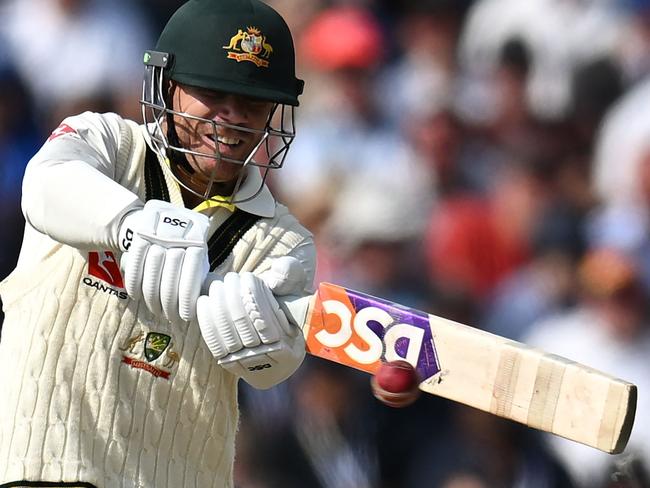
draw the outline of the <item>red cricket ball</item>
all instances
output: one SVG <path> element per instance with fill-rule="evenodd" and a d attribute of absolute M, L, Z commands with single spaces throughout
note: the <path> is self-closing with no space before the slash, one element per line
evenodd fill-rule
<path fill-rule="evenodd" d="M 385 362 L 381 364 L 377 372 L 371 379 L 372 390 L 375 397 L 383 403 L 389 406 L 399 408 L 407 406 L 411 404 L 419 397 L 420 391 L 418 387 L 420 380 L 416 371 L 411 364 L 404 360 L 396 360 L 398 361 Z"/>

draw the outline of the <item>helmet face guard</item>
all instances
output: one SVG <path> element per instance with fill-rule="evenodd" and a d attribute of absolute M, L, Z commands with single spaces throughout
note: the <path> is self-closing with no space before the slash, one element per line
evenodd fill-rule
<path fill-rule="evenodd" d="M 193 194 L 205 200 L 215 199 L 226 203 L 239 203 L 253 199 L 263 189 L 269 170 L 281 168 L 295 134 L 294 116 L 296 111 L 294 106 L 276 102 L 271 111 L 264 128 L 260 130 L 229 124 L 195 116 L 174 110 L 168 102 L 168 90 L 170 81 L 166 73 L 166 68 L 171 64 L 172 54 L 154 51 L 147 51 L 144 58 L 145 66 L 141 104 L 144 122 L 154 148 L 160 157 L 186 161 L 186 157 L 200 157 L 216 159 L 216 161 L 240 165 L 241 169 L 231 195 L 212 195 L 218 164 L 214 169 L 203 192 L 198 191 L 181 180 L 173 169 L 171 173 L 178 184 Z M 180 117 L 210 126 L 215 143 L 213 153 L 200 152 L 181 146 L 175 131 L 174 117 Z M 248 155 L 241 159 L 234 159 L 220 154 L 217 139 L 219 127 L 256 135 L 258 141 Z M 241 196 L 236 195 L 246 178 L 249 166 L 254 166 L 259 169 L 261 176 L 259 187 L 252 193 L 248 192 Z"/>

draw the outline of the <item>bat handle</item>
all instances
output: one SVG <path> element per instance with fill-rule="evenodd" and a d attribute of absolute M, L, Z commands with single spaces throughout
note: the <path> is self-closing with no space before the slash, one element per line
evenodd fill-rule
<path fill-rule="evenodd" d="M 275 297 L 290 323 L 302 329 L 306 322 L 307 315 L 311 299 L 310 295 L 302 297 L 291 295 L 287 295 L 285 296 L 277 296 Z"/>

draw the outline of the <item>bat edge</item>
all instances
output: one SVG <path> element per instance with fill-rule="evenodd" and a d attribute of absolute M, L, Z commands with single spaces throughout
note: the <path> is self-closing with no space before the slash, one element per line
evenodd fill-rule
<path fill-rule="evenodd" d="M 611 450 L 605 451 L 611 454 L 619 454 L 624 451 L 629 441 L 634 423 L 636 413 L 638 394 L 637 386 L 633 384 L 629 384 L 628 389 L 628 396 L 625 415 L 622 422 L 619 434 Z"/>

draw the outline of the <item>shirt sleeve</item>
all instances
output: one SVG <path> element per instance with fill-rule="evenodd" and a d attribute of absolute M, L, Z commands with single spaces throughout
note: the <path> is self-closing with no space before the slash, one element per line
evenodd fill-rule
<path fill-rule="evenodd" d="M 116 160 L 120 141 L 120 129 L 118 116 L 114 114 L 102 114 L 85 113 L 64 120 L 28 164 L 23 181 L 22 209 L 28 224 L 57 241 L 81 249 L 101 249 L 118 250 L 118 233 L 120 224 L 125 214 L 144 205 L 137 195 L 115 181 Z"/>

